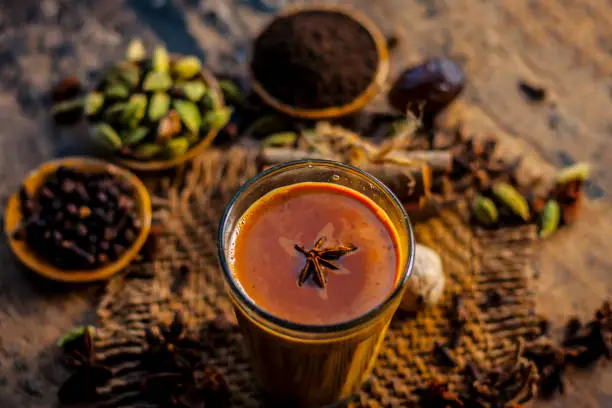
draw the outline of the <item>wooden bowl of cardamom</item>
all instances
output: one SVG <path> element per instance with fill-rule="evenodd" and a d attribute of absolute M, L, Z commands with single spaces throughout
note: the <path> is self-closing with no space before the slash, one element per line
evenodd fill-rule
<path fill-rule="evenodd" d="M 210 71 L 204 68 L 197 57 L 171 55 L 162 47 L 156 47 L 150 59 L 140 40 L 135 40 L 128 47 L 125 60 L 110 67 L 102 81 L 85 97 L 85 113 L 91 125 L 91 137 L 113 160 L 129 168 L 140 171 L 158 171 L 168 169 L 192 160 L 209 146 L 231 117 L 231 108 L 226 107 L 215 77 Z"/>

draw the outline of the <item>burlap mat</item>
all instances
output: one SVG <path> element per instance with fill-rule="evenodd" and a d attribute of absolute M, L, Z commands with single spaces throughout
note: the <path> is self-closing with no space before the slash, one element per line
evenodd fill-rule
<path fill-rule="evenodd" d="M 96 340 L 99 357 L 115 371 L 115 377 L 106 389 L 104 406 L 148 406 L 141 401 L 139 387 L 143 375 L 137 371 L 137 362 L 144 340 L 144 329 L 150 325 L 169 321 L 175 309 L 182 309 L 186 315 L 189 327 L 198 332 L 207 346 L 202 358 L 223 372 L 232 390 L 232 407 L 257 407 L 262 405 L 237 328 L 212 324 L 219 313 L 234 321 L 231 304 L 225 293 L 217 259 L 216 239 L 218 223 L 226 204 L 240 185 L 257 173 L 254 152 L 236 148 L 226 152 L 212 150 L 198 159 L 189 170 L 183 169 L 175 178 L 163 180 L 154 190 L 155 217 L 165 230 L 154 262 L 135 264 L 129 267 L 126 274 L 109 282 L 98 308 L 100 322 Z M 460 372 L 464 363 L 470 361 L 485 369 L 498 365 L 513 354 L 515 337 L 533 334 L 538 328 L 526 270 L 531 258 L 536 232 L 531 226 L 502 231 L 474 231 L 466 224 L 463 209 L 443 209 L 438 216 L 415 226 L 417 241 L 432 247 L 441 254 L 448 280 L 443 300 L 438 307 L 411 317 L 398 313 L 391 325 L 372 377 L 360 393 L 348 406 L 386 407 L 411 405 L 416 400 L 411 394 L 412 389 L 435 377 L 448 380 L 460 389 L 463 385 Z M 459 363 L 459 367 L 447 368 L 432 351 L 435 342 L 447 343 L 452 331 L 447 315 L 454 292 L 462 295 L 468 316 L 465 333 L 452 353 Z M 493 288 L 505 293 L 503 305 L 489 310 L 486 305 L 486 292 Z M 185 275 L 179 271 L 181 265 L 188 265 L 191 272 Z"/>

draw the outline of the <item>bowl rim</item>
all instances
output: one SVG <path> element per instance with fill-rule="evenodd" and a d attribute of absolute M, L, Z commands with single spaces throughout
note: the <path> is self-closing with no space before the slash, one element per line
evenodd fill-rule
<path fill-rule="evenodd" d="M 141 180 L 128 170 L 102 160 L 79 156 L 73 156 L 64 158 L 55 159 L 45 162 L 35 169 L 29 172 L 20 185 L 26 185 L 29 181 L 38 183 L 44 178 L 61 166 L 94 171 L 106 171 L 128 182 L 135 189 L 135 198 L 139 205 L 139 215 L 142 221 L 142 228 L 132 245 L 115 261 L 102 267 L 90 270 L 64 270 L 54 266 L 40 256 L 25 242 L 14 239 L 12 233 L 23 217 L 20 206 L 19 191 L 15 192 L 10 198 L 5 209 L 5 232 L 10 249 L 23 264 L 33 271 L 47 278 L 58 281 L 75 283 L 90 282 L 107 279 L 124 269 L 138 254 L 145 243 L 151 229 L 152 209 L 150 195 Z"/>
<path fill-rule="evenodd" d="M 251 67 L 254 51 L 250 56 L 248 63 L 248 71 L 253 90 L 265 103 L 275 109 L 293 117 L 307 119 L 328 119 L 347 115 L 362 108 L 375 97 L 385 84 L 390 70 L 389 53 L 385 38 L 377 25 L 362 12 L 337 5 L 302 5 L 289 8 L 278 14 L 259 31 L 258 38 L 276 19 L 308 11 L 323 11 L 339 13 L 348 17 L 364 27 L 374 42 L 378 57 L 378 64 L 371 82 L 354 100 L 344 105 L 315 109 L 300 108 L 285 103 L 270 94 L 257 79 Z"/>
<path fill-rule="evenodd" d="M 158 171 L 167 170 L 182 164 L 195 158 L 211 145 L 220 130 L 221 129 L 210 129 L 208 133 L 197 144 L 192 147 L 183 155 L 171 159 L 163 160 L 139 160 L 122 157 L 112 154 L 108 155 L 108 159 L 136 171 Z M 213 90 L 216 94 L 215 105 L 216 110 L 226 106 L 222 93 L 215 75 L 207 68 L 202 66 L 200 73 L 204 80 L 208 88 Z M 177 59 L 185 55 L 177 55 L 173 54 L 170 58 Z M 88 120 L 89 125 L 91 126 L 95 123 Z"/>

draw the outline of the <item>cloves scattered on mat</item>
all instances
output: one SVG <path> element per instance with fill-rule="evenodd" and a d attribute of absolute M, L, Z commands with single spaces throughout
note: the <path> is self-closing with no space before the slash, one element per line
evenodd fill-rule
<path fill-rule="evenodd" d="M 587 367 L 592 365 L 604 356 L 608 360 L 612 359 L 612 310 L 610 302 L 605 302 L 596 312 L 593 320 L 582 326 L 577 319 L 571 319 L 566 326 L 566 335 L 563 342 L 563 346 L 567 348 L 583 348 L 582 351 L 572 358 L 572 363 L 579 367 Z"/>
<path fill-rule="evenodd" d="M 201 361 L 199 352 L 202 348 L 202 344 L 188 330 L 181 312 L 176 312 L 171 325 L 162 325 L 146 330 L 146 346 L 142 361 L 142 367 L 148 372 L 141 386 L 144 396 L 148 400 L 165 407 L 183 407 L 188 408 L 197 406 L 214 407 L 225 407 L 229 405 L 230 392 L 224 377 L 220 372 L 211 367 L 204 366 Z"/>
<path fill-rule="evenodd" d="M 467 313 L 464 307 L 462 295 L 458 294 L 454 294 L 452 300 L 448 318 L 449 317 L 451 333 L 451 337 L 448 346 L 452 349 L 456 348 L 459 344 L 467 322 Z"/>

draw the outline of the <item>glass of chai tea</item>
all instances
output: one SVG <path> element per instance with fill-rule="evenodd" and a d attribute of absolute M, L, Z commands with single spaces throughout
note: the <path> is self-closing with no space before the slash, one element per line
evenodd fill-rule
<path fill-rule="evenodd" d="M 286 163 L 269 169 L 248 181 L 234 197 L 227 208 L 220 225 L 219 246 L 220 259 L 229 291 L 255 374 L 269 397 L 281 406 L 302 407 L 328 406 L 346 399 L 359 390 L 372 369 L 389 323 L 400 302 L 413 265 L 415 246 L 412 228 L 402 205 L 389 189 L 373 176 L 353 167 L 326 160 L 305 160 Z"/>

